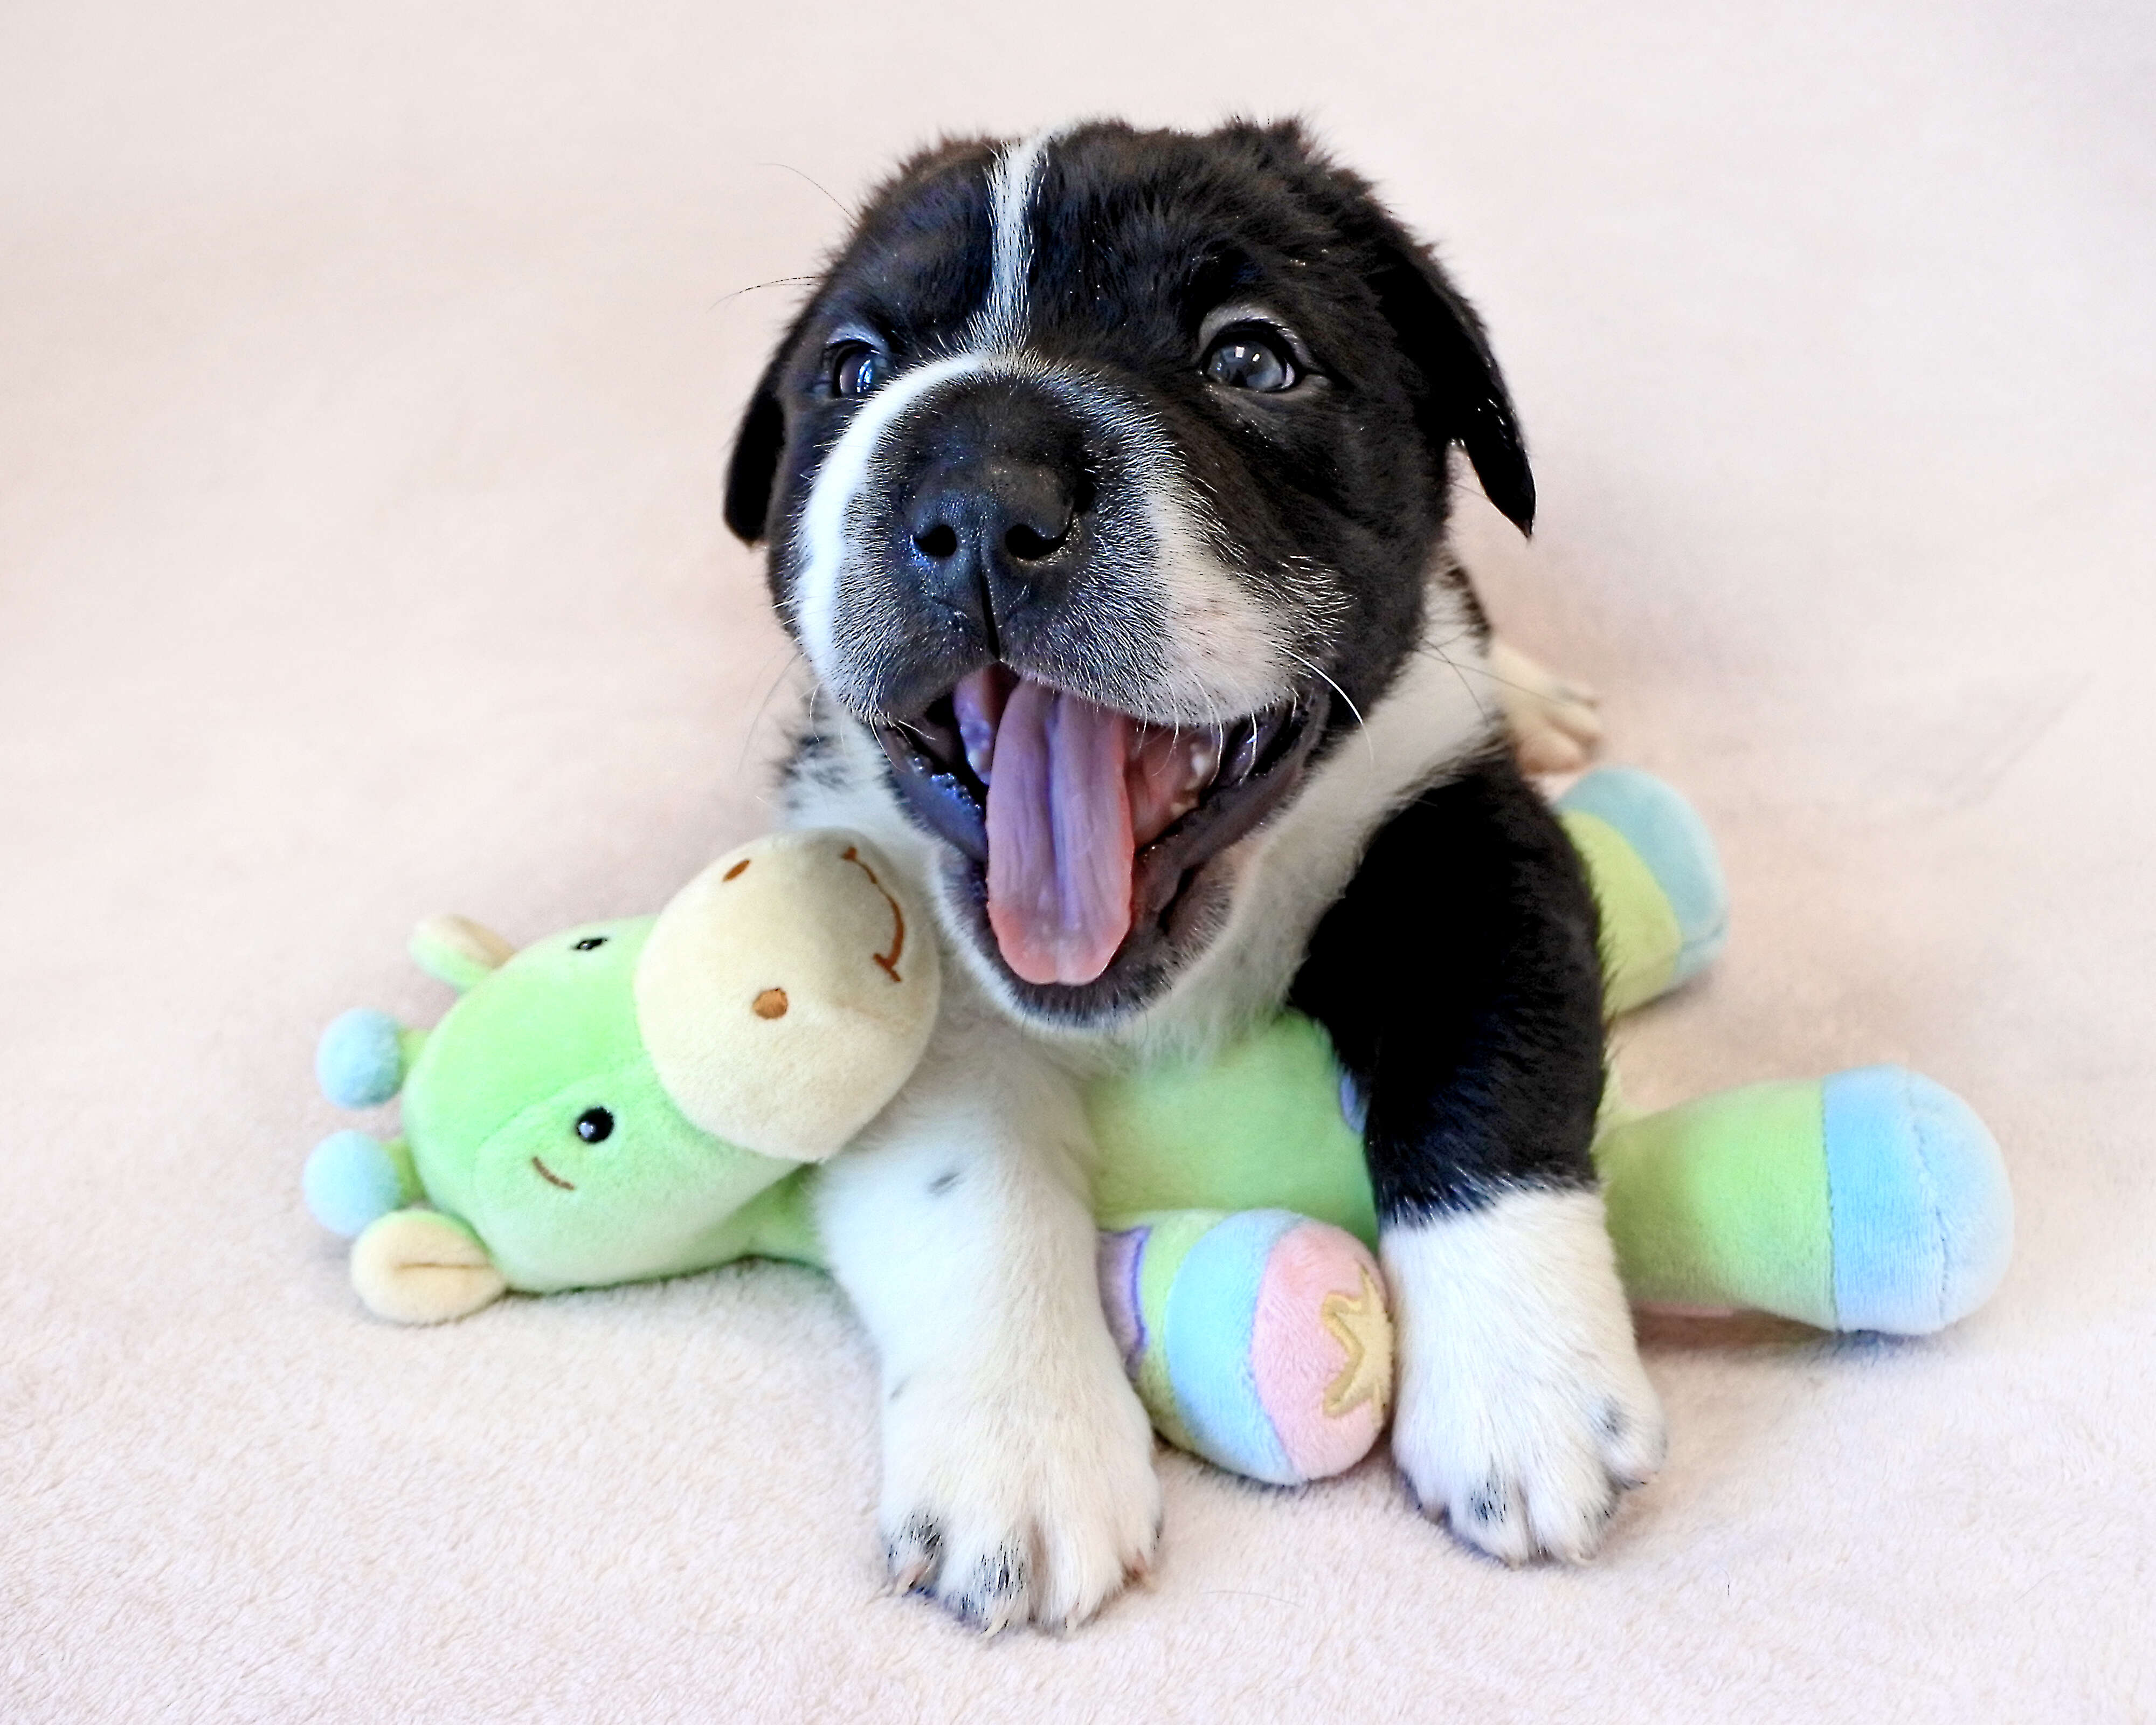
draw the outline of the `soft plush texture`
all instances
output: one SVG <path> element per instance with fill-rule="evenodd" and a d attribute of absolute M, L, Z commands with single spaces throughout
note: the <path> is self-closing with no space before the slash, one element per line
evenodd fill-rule
<path fill-rule="evenodd" d="M 1966 1102 L 1931 1079 L 1892 1065 L 1871 1065 L 1812 1080 L 1774 1081 L 1708 1096 L 1612 1126 L 1597 1142 L 1594 1153 L 1623 1280 L 1635 1301 L 1702 1309 L 1756 1309 L 1826 1329 L 1923 1336 L 1969 1314 L 1990 1296 L 2010 1266 L 2014 1230 L 2014 1199 L 1996 1141 Z"/>
<path fill-rule="evenodd" d="M 822 1161 L 837 1152 L 885 1106 L 918 1063 L 935 1024 L 940 992 L 941 944 L 886 861 L 862 839 L 829 831 L 767 833 L 714 860 L 669 899 L 646 940 L 634 973 L 635 1017 L 658 1079 L 675 1104 L 697 1127 L 762 1154 L 800 1162 Z"/>
<path fill-rule="evenodd" d="M 376 1009 L 352 1009 L 331 1021 L 316 1051 L 316 1076 L 326 1100 L 346 1109 L 399 1101 L 399 1134 L 380 1142 L 349 1128 L 329 1136 L 309 1158 L 301 1181 L 311 1214 L 335 1234 L 354 1235 L 354 1282 L 369 1310 L 405 1322 L 436 1322 L 468 1315 L 508 1287 L 531 1292 L 597 1286 L 706 1269 L 769 1246 L 766 1197 L 801 1165 L 831 1156 L 894 1096 L 917 1063 L 937 1018 L 941 952 L 884 859 L 860 834 L 819 830 L 762 834 L 702 868 L 654 916 L 583 923 L 521 949 L 465 918 L 423 920 L 410 944 L 415 956 L 460 988 L 461 996 L 430 1029 L 406 1028 Z M 423 1201 L 451 1218 L 436 1232 L 460 1269 L 474 1239 L 498 1272 L 490 1281 L 437 1274 L 420 1224 L 389 1211 Z M 781 1230 L 788 1240 L 808 1225 L 798 1213 Z"/>
<path fill-rule="evenodd" d="M 19 1720 L 780 1719 L 2122 1720 L 2156 1712 L 2147 1613 L 2156 1538 L 2156 1106 L 2148 559 L 2156 536 L 2156 168 L 2147 8 L 1894 0 L 1748 9 L 1671 0 L 1486 9 L 1105 4 L 1048 23 L 1022 8 L 273 7 L 234 0 L 168 9 L 36 0 L 0 15 L 0 835 L 8 1237 L 0 1275 L 0 1714 Z M 1101 107 L 1188 121 L 1302 106 L 1430 232 L 1487 312 L 1531 441 L 1543 509 L 1532 547 L 1476 518 L 1467 536 L 1493 611 L 1523 644 L 1602 690 L 1614 751 L 1685 786 L 1722 843 L 1738 916 L 1714 970 L 1624 1033 L 1641 1103 L 1887 1059 L 1964 1092 L 1995 1131 L 2017 1183 L 2017 1256 L 1992 1303 L 1936 1341 L 1831 1340 L 1773 1322 L 1649 1324 L 1645 1363 L 1671 1412 L 1672 1455 L 1587 1569 L 1503 1573 L 1414 1518 L 1380 1465 L 1291 1496 L 1169 1455 L 1158 1574 L 1079 1635 L 978 1640 L 918 1603 L 882 1599 L 873 1534 L 875 1374 L 838 1297 L 813 1273 L 774 1267 L 498 1307 L 473 1324 L 419 1334 L 367 1321 L 297 1193 L 305 1147 L 340 1122 L 306 1080 L 318 1027 L 357 999 L 420 1023 L 440 999 L 398 950 L 415 916 L 453 902 L 525 940 L 588 916 L 645 913 L 710 858 L 762 829 L 786 653 L 717 511 L 726 440 L 790 290 L 735 291 L 809 269 L 848 200 L 891 155 L 945 126 L 1018 127 Z"/>
<path fill-rule="evenodd" d="M 1729 899 L 1717 850 L 1693 808 L 1652 775 L 1616 764 L 1599 768 L 1568 788 L 1562 798 L 1566 826 L 1576 846 L 1605 873 L 1643 871 L 1655 885 L 1652 892 L 1636 886 L 1614 896 L 1606 885 L 1600 895 L 1605 923 L 1605 993 L 1613 1011 L 1626 1011 L 1701 973 L 1719 954 L 1728 936 Z M 1609 918 L 1621 913 L 1650 926 L 1625 931 L 1623 950 L 1642 955 L 1635 968 L 1611 968 Z"/>
<path fill-rule="evenodd" d="M 936 1009 L 938 947 L 868 839 L 842 829 L 803 829 L 762 835 L 702 869 L 655 916 L 578 926 L 517 952 L 468 919 L 428 918 L 413 950 L 462 983 L 462 996 L 430 1030 L 354 1008 L 326 1028 L 314 1064 L 326 1099 L 347 1109 L 403 1099 L 402 1130 L 386 1142 L 346 1128 L 316 1146 L 300 1178 L 310 1213 L 352 1245 L 353 1289 L 376 1317 L 422 1325 L 470 1317 L 510 1289 L 536 1294 L 680 1276 L 758 1255 L 824 1265 L 808 1159 L 835 1149 L 837 1122 L 863 1122 L 902 1088 Z M 1342 1473 L 1370 1450 L 1394 1389 L 1392 1333 L 1360 1136 L 1363 1104 L 1316 1024 L 1291 1012 L 1212 1057 L 1163 1056 L 1092 1083 L 1100 1291 L 1110 1327 L 1158 1430 L 1172 1442 L 1246 1478 L 1286 1486 Z M 2011 1199 L 1997 1146 L 1969 1107 L 1932 1081 L 1881 1066 L 1816 1082 L 1758 1086 L 1638 1117 L 1612 1087 L 1597 1154 L 1611 1238 L 1635 1298 L 1768 1312 L 1821 1327 L 1926 1334 L 1970 1313 L 1994 1290 L 2011 1254 Z M 1599 906 L 1605 985 L 1614 1014 L 1695 973 L 1728 918 L 1717 855 L 1702 824 L 1675 788 L 1635 768 L 1589 771 L 1558 801 Z M 1260 1206 L 1237 1210 L 1152 1208 L 1169 1198 Z M 789 1146 L 803 1165 L 749 1146 Z"/>

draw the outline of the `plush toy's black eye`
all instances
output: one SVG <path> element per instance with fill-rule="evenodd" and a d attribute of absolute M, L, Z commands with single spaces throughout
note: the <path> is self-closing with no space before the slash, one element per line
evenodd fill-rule
<path fill-rule="evenodd" d="M 608 937 L 587 937 L 572 943 L 572 950 L 578 952 L 587 952 L 593 950 L 607 943 Z"/>
<path fill-rule="evenodd" d="M 872 347 L 859 341 L 839 343 L 831 352 L 831 385 L 834 393 L 841 398 L 855 398 L 866 396 L 884 381 L 886 364 L 882 356 Z"/>
<path fill-rule="evenodd" d="M 586 1143 L 601 1142 L 610 1136 L 614 1127 L 614 1118 L 611 1112 L 603 1107 L 595 1107 L 587 1111 L 578 1117 L 574 1128 L 578 1137 Z"/>
<path fill-rule="evenodd" d="M 1247 324 L 1235 326 L 1216 337 L 1201 362 L 1201 373 L 1209 381 L 1224 387 L 1265 393 L 1279 393 L 1291 388 L 1299 377 L 1288 342 L 1280 332 L 1264 325 Z"/>

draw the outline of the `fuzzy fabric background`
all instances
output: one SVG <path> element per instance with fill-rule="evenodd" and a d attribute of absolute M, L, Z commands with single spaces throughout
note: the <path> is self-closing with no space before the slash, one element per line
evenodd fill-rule
<path fill-rule="evenodd" d="M 1244 4 L 598 5 L 16 0 L 0 13 L 0 1715 L 10 1720 L 575 1719 L 2117 1719 L 2156 1717 L 2156 987 L 2149 665 L 2156 656 L 2156 24 L 2133 0 Z M 1651 1326 L 1648 1363 L 1672 1416 L 1671 1459 L 1590 1568 L 1506 1574 L 1412 1517 L 1383 1467 L 1297 1496 L 1247 1487 L 1170 1456 L 1159 1577 L 1078 1635 L 978 1640 L 918 1604 L 878 1598 L 870 1363 L 830 1286 L 783 1267 L 503 1307 L 430 1333 L 367 1322 L 297 1194 L 302 1156 L 336 1121 L 310 1079 L 319 1026 L 360 1002 L 429 1019 L 443 999 L 400 956 L 418 915 L 461 908 L 524 938 L 575 920 L 652 909 L 704 860 L 761 828 L 788 655 L 717 506 L 732 418 L 795 288 L 842 226 L 839 202 L 938 128 L 1020 130 L 1078 111 L 1203 124 L 1233 108 L 1302 110 L 1445 249 L 1491 322 L 1533 446 L 1545 512 L 1531 549 L 1471 518 L 1486 590 L 1518 641 L 1604 690 L 1614 753 L 1686 787 L 1727 847 L 1738 922 L 1720 969 L 1629 1034 L 1639 1097 L 1895 1058 L 1960 1088 L 1995 1127 L 2019 1184 L 2020 1255 L 1992 1307 L 1935 1342 L 1831 1341 L 1772 1324 Z"/>

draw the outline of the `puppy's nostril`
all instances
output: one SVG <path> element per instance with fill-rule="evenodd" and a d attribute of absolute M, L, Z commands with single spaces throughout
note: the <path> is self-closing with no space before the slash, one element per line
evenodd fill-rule
<path fill-rule="evenodd" d="M 1012 556 L 1023 561 L 1039 561 L 1050 555 L 1063 544 L 1069 535 L 1068 523 L 1053 537 L 1047 536 L 1028 524 L 1019 523 L 1008 529 L 1004 539 L 1005 547 Z"/>
<path fill-rule="evenodd" d="M 915 534 L 912 540 L 917 549 L 927 556 L 938 560 L 944 560 L 954 556 L 959 545 L 956 530 L 947 523 L 938 522 Z"/>

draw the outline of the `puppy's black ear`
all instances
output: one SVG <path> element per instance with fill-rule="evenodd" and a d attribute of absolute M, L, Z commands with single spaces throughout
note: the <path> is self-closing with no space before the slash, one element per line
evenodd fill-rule
<path fill-rule="evenodd" d="M 1415 411 L 1425 438 L 1437 452 L 1455 441 L 1465 449 L 1491 501 L 1524 534 L 1532 531 L 1536 503 L 1534 482 L 1510 398 L 1479 318 L 1426 252 L 1403 233 L 1382 247 L 1372 281 L 1383 312 L 1425 386 Z"/>
<path fill-rule="evenodd" d="M 764 537 L 780 459 L 787 437 L 786 416 L 778 399 L 779 377 L 793 341 L 791 331 L 770 362 L 751 398 L 737 434 L 727 475 L 723 513 L 728 528 L 743 541 L 753 546 Z"/>

